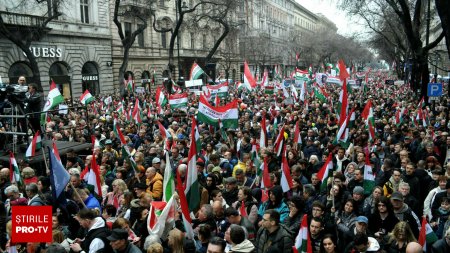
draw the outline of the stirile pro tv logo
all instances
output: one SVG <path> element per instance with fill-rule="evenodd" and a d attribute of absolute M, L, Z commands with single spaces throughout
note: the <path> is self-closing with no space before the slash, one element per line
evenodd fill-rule
<path fill-rule="evenodd" d="M 11 239 L 13 243 L 36 242 L 52 242 L 52 206 L 12 206 L 12 232 Z"/>

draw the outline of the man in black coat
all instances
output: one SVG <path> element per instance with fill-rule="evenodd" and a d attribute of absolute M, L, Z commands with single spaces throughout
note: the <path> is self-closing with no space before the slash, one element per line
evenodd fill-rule
<path fill-rule="evenodd" d="M 430 251 L 433 253 L 446 253 L 450 252 L 450 229 L 448 229 L 445 234 L 444 238 L 441 239 L 435 242 L 431 247 L 432 250 Z"/>
<path fill-rule="evenodd" d="M 24 110 L 25 108 L 25 113 L 30 113 L 29 118 L 29 122 L 33 130 L 33 132 L 40 130 L 40 114 L 36 112 L 38 112 L 42 111 L 43 107 L 43 95 L 42 93 L 37 91 L 37 85 L 31 82 L 28 86 L 28 91 L 26 94 L 25 105 Z"/>

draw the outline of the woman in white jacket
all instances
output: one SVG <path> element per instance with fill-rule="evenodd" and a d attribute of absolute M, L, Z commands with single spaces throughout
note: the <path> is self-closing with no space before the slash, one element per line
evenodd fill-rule
<path fill-rule="evenodd" d="M 427 196 L 424 202 L 424 208 L 423 213 L 425 216 L 426 214 L 430 221 L 432 218 L 432 214 L 431 209 L 432 205 L 435 200 L 435 198 L 436 194 L 442 192 L 446 190 L 446 187 L 447 177 L 443 175 L 442 175 L 438 177 L 438 183 L 439 183 L 438 187 L 435 188 L 430 191 Z"/>

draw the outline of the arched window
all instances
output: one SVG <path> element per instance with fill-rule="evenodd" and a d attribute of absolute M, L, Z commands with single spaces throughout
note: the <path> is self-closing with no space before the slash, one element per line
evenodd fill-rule
<path fill-rule="evenodd" d="M 71 99 L 71 82 L 69 74 L 69 66 L 64 62 L 54 62 L 50 67 L 49 72 L 50 82 L 53 80 L 57 86 L 60 90 L 65 99 Z"/>
<path fill-rule="evenodd" d="M 26 62 L 17 62 L 13 64 L 12 64 L 10 68 L 8 73 L 9 83 L 12 84 L 17 84 L 18 82 L 18 78 L 21 76 L 25 76 L 28 84 L 34 82 L 34 76 L 30 67 L 28 63 Z"/>
<path fill-rule="evenodd" d="M 82 75 L 82 91 L 89 90 L 89 91 L 93 96 L 100 95 L 99 78 L 98 69 L 96 63 L 92 62 L 86 62 L 83 66 L 81 71 Z"/>

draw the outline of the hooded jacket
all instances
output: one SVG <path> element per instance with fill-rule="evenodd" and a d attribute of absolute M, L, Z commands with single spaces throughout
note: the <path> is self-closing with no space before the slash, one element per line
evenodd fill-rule
<path fill-rule="evenodd" d="M 270 190 L 274 195 L 275 197 L 275 201 L 273 204 L 270 200 L 270 199 L 263 203 L 260 207 L 258 211 L 259 218 L 260 217 L 262 217 L 265 211 L 270 209 L 274 209 L 279 212 L 280 216 L 280 220 L 281 224 L 286 218 L 289 214 L 290 210 L 286 204 L 283 200 L 283 192 L 281 186 L 277 185 Z"/>
<path fill-rule="evenodd" d="M 250 253 L 255 252 L 255 247 L 249 240 L 245 239 L 244 241 L 231 247 L 231 251 L 234 253 Z"/>

